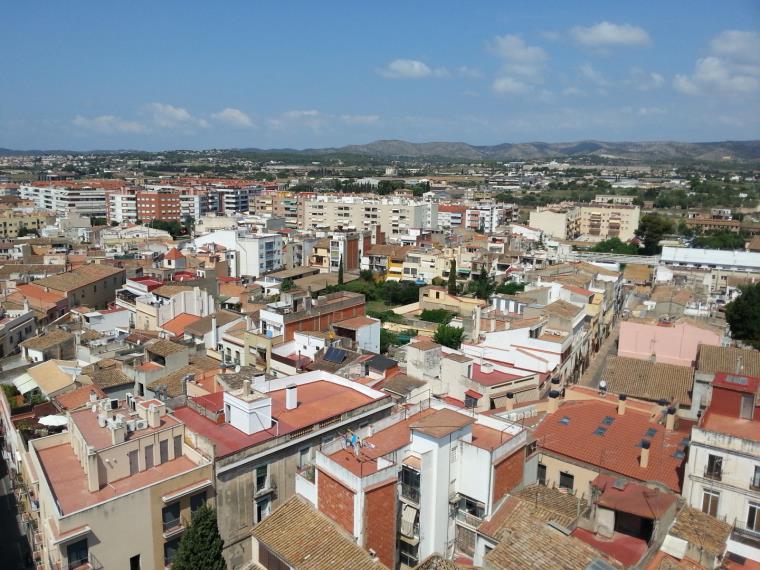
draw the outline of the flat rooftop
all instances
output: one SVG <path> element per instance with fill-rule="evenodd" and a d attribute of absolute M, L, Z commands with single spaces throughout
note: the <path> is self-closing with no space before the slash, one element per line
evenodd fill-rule
<path fill-rule="evenodd" d="M 272 428 L 250 435 L 246 435 L 228 423 L 218 424 L 205 417 L 188 407 L 174 409 L 174 415 L 186 425 L 187 429 L 207 438 L 215 444 L 218 456 L 223 457 L 283 435 L 288 434 L 351 411 L 376 401 L 391 397 L 384 394 L 376 398 L 365 394 L 348 386 L 326 380 L 318 380 L 297 385 L 298 406 L 290 411 L 285 408 L 285 388 L 266 392 L 272 401 L 272 416 L 277 422 Z M 204 406 L 223 410 L 223 391 L 204 396 Z M 258 382 L 252 389 L 261 390 L 261 386 Z"/>
<path fill-rule="evenodd" d="M 103 449 L 112 446 L 112 442 L 111 433 L 108 427 L 100 427 L 98 424 L 98 413 L 93 413 L 89 407 L 88 408 L 70 413 L 71 419 L 76 425 L 88 445 L 92 446 L 97 450 Z M 168 414 L 161 417 L 161 421 L 160 426 L 155 428 L 149 427 L 136 431 L 128 431 L 126 437 L 126 441 L 137 439 L 144 436 L 179 424 L 177 419 Z M 125 421 L 131 420 L 130 412 L 120 401 L 120 407 L 115 410 L 110 410 L 105 414 L 110 418 L 117 414 L 121 414 L 125 416 Z"/>
<path fill-rule="evenodd" d="M 199 466 L 186 456 L 180 457 L 110 483 L 94 492 L 88 491 L 87 476 L 71 446 L 66 443 L 37 451 L 38 456 L 44 472 L 62 515 L 66 515 L 71 513 L 165 480 L 189 471 Z"/>

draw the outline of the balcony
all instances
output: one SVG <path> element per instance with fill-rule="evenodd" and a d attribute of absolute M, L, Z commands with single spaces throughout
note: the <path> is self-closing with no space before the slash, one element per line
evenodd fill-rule
<path fill-rule="evenodd" d="M 727 542 L 727 546 L 732 552 L 736 552 L 746 557 L 753 556 L 760 556 L 760 529 L 753 528 L 746 526 L 743 522 L 735 521 Z"/>
<path fill-rule="evenodd" d="M 180 517 L 163 521 L 163 537 L 167 539 L 171 538 L 181 533 L 185 530 L 185 521 Z"/>
<path fill-rule="evenodd" d="M 456 514 L 456 520 L 463 523 L 468 526 L 476 529 L 483 521 L 482 517 L 462 510 L 458 510 Z"/>
<path fill-rule="evenodd" d="M 708 466 L 704 471 L 704 478 L 711 479 L 717 481 L 722 481 L 722 470 L 719 468 L 712 468 Z"/>
<path fill-rule="evenodd" d="M 80 559 L 68 560 L 68 570 L 102 570 L 103 566 L 99 562 L 93 554 L 88 552 L 88 554 Z"/>
<path fill-rule="evenodd" d="M 420 498 L 420 488 L 409 485 L 401 484 L 401 496 L 405 499 L 414 503 L 419 504 Z"/>

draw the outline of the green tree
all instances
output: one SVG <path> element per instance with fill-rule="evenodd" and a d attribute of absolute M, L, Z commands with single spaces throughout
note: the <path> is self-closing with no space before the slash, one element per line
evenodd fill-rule
<path fill-rule="evenodd" d="M 172 570 L 196 570 L 202 568 L 206 570 L 226 570 L 226 565 L 222 553 L 223 543 L 218 530 L 216 512 L 211 508 L 205 505 L 193 514 L 191 523 L 182 536 L 178 550 L 172 562 Z"/>
<path fill-rule="evenodd" d="M 485 266 L 482 266 L 479 275 L 468 283 L 468 291 L 473 294 L 479 299 L 487 300 L 494 291 L 495 289 L 495 282 L 486 269 Z"/>
<path fill-rule="evenodd" d="M 639 252 L 639 248 L 635 245 L 624 243 L 617 236 L 597 243 L 591 250 L 593 252 L 610 253 L 634 255 Z"/>
<path fill-rule="evenodd" d="M 382 327 L 380 333 L 380 353 L 386 353 L 391 345 L 399 345 L 398 335 Z"/>
<path fill-rule="evenodd" d="M 673 231 L 673 222 L 665 216 L 655 213 L 644 215 L 640 220 L 639 226 L 635 234 L 640 237 L 643 243 L 643 249 L 642 253 L 645 255 L 654 255 L 660 253 L 661 249 L 659 243 L 665 234 Z"/>
<path fill-rule="evenodd" d="M 38 231 L 34 229 L 30 229 L 25 227 L 21 227 L 18 231 L 17 237 L 34 236 L 40 237 L 39 236 Z"/>
<path fill-rule="evenodd" d="M 434 342 L 453 349 L 458 349 L 461 345 L 464 333 L 462 328 L 440 323 L 433 337 Z"/>
<path fill-rule="evenodd" d="M 189 234 L 192 234 L 194 230 L 195 225 L 195 221 L 194 217 L 188 214 L 184 216 L 184 224 L 185 228 Z"/>
<path fill-rule="evenodd" d="M 495 293 L 500 294 L 514 295 L 516 293 L 524 290 L 525 284 L 512 281 L 508 281 L 500 284 L 495 288 Z"/>
<path fill-rule="evenodd" d="M 295 285 L 294 284 L 293 279 L 289 278 L 285 278 L 281 284 L 280 289 L 281 292 L 287 292 L 293 289 Z"/>
<path fill-rule="evenodd" d="M 450 264 L 447 289 L 449 294 L 456 296 L 458 292 L 457 288 L 456 271 L 457 271 L 456 264 L 456 260 L 452 258 Z"/>
<path fill-rule="evenodd" d="M 424 309 L 420 315 L 420 319 L 424 321 L 430 322 L 447 324 L 452 320 L 455 315 L 451 312 L 445 309 Z"/>
<path fill-rule="evenodd" d="M 344 276 L 343 259 L 341 254 L 339 262 L 338 275 L 338 285 L 343 285 L 344 283 Z"/>
<path fill-rule="evenodd" d="M 760 284 L 752 284 L 748 285 L 740 286 L 741 291 L 741 295 L 736 299 L 727 305 L 725 313 L 727 322 L 731 330 L 732 338 L 742 340 L 752 345 L 756 348 L 760 348 Z"/>

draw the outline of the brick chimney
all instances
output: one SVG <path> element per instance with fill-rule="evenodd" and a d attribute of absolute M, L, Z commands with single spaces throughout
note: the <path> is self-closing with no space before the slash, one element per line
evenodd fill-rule
<path fill-rule="evenodd" d="M 550 414 L 556 412 L 559 406 L 559 400 L 560 392 L 556 390 L 550 390 L 549 395 L 549 402 L 547 412 Z"/>
<path fill-rule="evenodd" d="M 624 415 L 626 411 L 627 401 L 627 395 L 625 394 L 620 394 L 619 397 L 618 408 L 617 406 L 618 415 Z"/>
<path fill-rule="evenodd" d="M 506 402 L 505 406 L 507 411 L 509 411 L 513 410 L 514 406 L 514 393 L 510 391 L 506 393 Z"/>
<path fill-rule="evenodd" d="M 640 467 L 642 468 L 648 468 L 651 441 L 646 439 L 641 440 L 641 444 Z"/>
<path fill-rule="evenodd" d="M 673 431 L 675 422 L 675 418 L 676 410 L 675 406 L 669 406 L 666 411 L 666 429 L 668 432 Z"/>

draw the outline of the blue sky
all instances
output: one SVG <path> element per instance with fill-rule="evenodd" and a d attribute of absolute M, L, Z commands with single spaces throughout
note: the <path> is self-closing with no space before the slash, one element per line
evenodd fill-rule
<path fill-rule="evenodd" d="M 370 142 L 380 138 L 461 141 L 477 144 L 535 141 L 610 140 L 691 140 L 760 139 L 760 3 L 755 1 L 581 2 L 446 2 L 192 2 L 10 2 L 5 6 L 0 48 L 4 54 L 0 82 L 0 147 L 90 149 L 141 148 L 318 147 Z"/>

